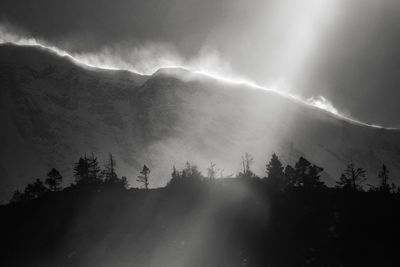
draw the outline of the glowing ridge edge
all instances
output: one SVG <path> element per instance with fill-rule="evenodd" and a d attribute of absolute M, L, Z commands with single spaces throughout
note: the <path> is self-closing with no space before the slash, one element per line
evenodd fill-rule
<path fill-rule="evenodd" d="M 99 69 L 112 70 L 122 70 L 141 75 L 153 75 L 158 69 L 179 68 L 183 69 L 195 74 L 200 74 L 222 82 L 247 86 L 253 88 L 263 90 L 271 91 L 285 97 L 308 106 L 322 110 L 331 114 L 334 116 L 358 125 L 389 130 L 399 130 L 396 128 L 389 128 L 378 125 L 366 123 L 342 114 L 323 96 L 312 97 L 305 99 L 297 95 L 292 94 L 273 88 L 268 88 L 260 85 L 255 82 L 246 79 L 227 77 L 221 74 L 209 72 L 203 69 L 195 69 L 185 66 L 161 66 L 155 71 L 151 73 L 143 73 L 131 68 L 121 68 L 104 64 L 94 65 L 79 57 L 79 54 L 75 55 L 51 45 L 47 45 L 40 42 L 33 38 L 20 38 L 16 40 L 5 40 L 8 38 L 2 38 L 0 35 L 0 44 L 8 43 L 19 46 L 36 46 L 50 51 L 61 57 L 66 57 L 70 59 L 76 64 Z"/>

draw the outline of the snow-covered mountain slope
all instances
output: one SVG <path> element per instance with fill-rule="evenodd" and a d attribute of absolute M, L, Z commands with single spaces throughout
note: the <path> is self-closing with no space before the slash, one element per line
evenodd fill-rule
<path fill-rule="evenodd" d="M 240 156 L 246 152 L 251 153 L 255 159 L 253 170 L 263 176 L 266 161 L 274 151 L 278 153 L 285 163 L 292 163 L 303 154 L 313 162 L 325 168 L 325 178 L 328 183 L 333 183 L 347 163 L 351 161 L 366 168 L 372 184 L 380 165 L 384 163 L 389 166 L 392 178 L 400 176 L 400 132 L 352 124 L 320 109 L 314 108 L 270 91 L 260 90 L 243 85 L 226 83 L 180 69 L 162 69 L 151 76 L 143 76 L 125 71 L 99 69 L 78 65 L 67 57 L 61 57 L 42 48 L 4 44 L 0 46 L 0 123 L 2 127 L 0 134 L 0 188 L 2 196 L 36 178 L 43 178 L 51 167 L 56 167 L 63 173 L 68 182 L 72 181 L 72 165 L 81 154 L 95 152 L 102 160 L 110 151 L 117 157 L 120 175 L 126 175 L 134 186 L 138 168 L 146 162 L 152 170 L 151 186 L 160 186 L 166 183 L 173 164 L 180 166 L 187 160 L 192 161 L 204 169 L 212 160 L 224 171 L 225 176 L 240 169 Z"/>

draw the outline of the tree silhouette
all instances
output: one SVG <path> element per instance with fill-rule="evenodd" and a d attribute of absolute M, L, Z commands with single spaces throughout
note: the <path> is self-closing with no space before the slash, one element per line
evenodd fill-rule
<path fill-rule="evenodd" d="M 321 187 L 325 185 L 324 184 L 320 179 L 320 174 L 323 170 L 323 168 L 311 164 L 308 160 L 303 157 L 300 157 L 298 161 L 296 162 L 295 167 L 295 173 L 296 173 L 295 177 L 294 186 L 300 187 L 311 188 Z"/>
<path fill-rule="evenodd" d="M 250 167 L 253 163 L 254 159 L 253 158 L 250 154 L 246 152 L 244 156 L 242 156 L 242 162 L 241 160 L 242 170 L 243 171 L 238 174 L 238 178 L 254 178 L 257 176 L 251 171 L 251 167 Z"/>
<path fill-rule="evenodd" d="M 219 170 L 216 167 L 216 163 L 215 165 L 212 161 L 207 169 L 207 178 L 211 180 L 216 178 L 216 176 Z"/>
<path fill-rule="evenodd" d="M 84 157 L 80 157 L 80 158 L 74 167 L 74 175 L 77 186 L 78 185 L 98 184 L 101 182 L 99 174 L 100 172 L 100 168 L 97 159 L 94 155 L 93 152 L 90 158 L 86 157 L 86 154 Z"/>
<path fill-rule="evenodd" d="M 76 184 L 83 184 L 88 183 L 89 177 L 89 164 L 88 159 L 85 154 L 85 156 L 84 157 L 80 157 L 77 163 L 75 163 L 74 170 L 74 175 Z"/>
<path fill-rule="evenodd" d="M 110 184 L 117 183 L 119 179 L 118 180 L 118 176 L 115 171 L 116 166 L 116 162 L 112 154 L 110 153 L 109 152 L 109 157 L 107 162 L 106 163 L 102 172 L 102 174 L 104 181 L 106 184 Z"/>
<path fill-rule="evenodd" d="M 23 200 L 30 200 L 35 199 L 41 197 L 44 193 L 48 191 L 44 184 L 40 179 L 36 179 L 34 183 L 30 184 L 28 184 L 24 191 L 23 196 Z"/>
<path fill-rule="evenodd" d="M 173 166 L 173 170 L 171 174 L 171 180 L 174 181 L 178 179 L 179 179 L 180 174 L 179 173 L 176 168 L 174 164 Z"/>
<path fill-rule="evenodd" d="M 284 173 L 284 169 L 283 165 L 276 154 L 274 153 L 266 166 L 267 181 L 274 187 L 280 190 L 282 190 L 287 186 L 286 181 Z"/>
<path fill-rule="evenodd" d="M 19 190 L 15 190 L 17 191 L 14 191 L 12 198 L 11 197 L 10 203 L 17 203 L 23 200 L 23 192 L 22 194 Z"/>
<path fill-rule="evenodd" d="M 126 176 L 122 176 L 120 179 L 118 179 L 116 184 L 121 186 L 122 188 L 126 188 L 125 189 L 129 187 L 129 185 L 128 180 Z"/>
<path fill-rule="evenodd" d="M 309 169 L 309 173 L 307 177 L 308 178 L 305 182 L 305 186 L 316 187 L 323 187 L 325 186 L 324 182 L 320 180 L 321 178 L 321 171 L 322 173 L 324 169 L 323 168 L 316 165 L 312 165 Z"/>
<path fill-rule="evenodd" d="M 61 188 L 62 177 L 58 170 L 54 168 L 52 168 L 50 172 L 47 175 L 47 177 L 44 183 L 48 185 L 50 190 L 55 192 L 56 191 L 60 190 Z"/>
<path fill-rule="evenodd" d="M 349 190 L 356 191 L 362 191 L 362 184 L 366 179 L 365 175 L 366 171 L 362 168 L 356 168 L 354 164 L 353 163 L 349 163 L 346 168 L 343 174 L 340 176 L 339 181 L 336 182 L 337 186 L 336 187 Z"/>
<path fill-rule="evenodd" d="M 382 192 L 389 193 L 390 193 L 391 189 L 391 185 L 390 187 L 388 180 L 389 180 L 389 172 L 385 164 L 383 164 L 380 171 L 379 170 L 378 176 L 379 182 L 379 186 L 378 190 Z"/>
<path fill-rule="evenodd" d="M 101 169 L 100 171 L 99 163 L 97 159 L 97 157 L 95 157 L 93 153 L 92 153 L 90 157 L 88 159 L 88 172 L 90 181 L 94 183 L 99 183 L 100 181 L 100 174 L 99 176 Z"/>
<path fill-rule="evenodd" d="M 181 184 L 195 184 L 198 182 L 203 180 L 204 178 L 200 171 L 199 171 L 197 166 L 192 164 L 186 161 L 184 169 L 182 171 L 178 171 L 174 165 L 171 175 L 171 179 L 168 184 L 170 185 Z M 214 174 L 215 176 L 216 174 L 216 169 Z"/>
<path fill-rule="evenodd" d="M 186 162 L 185 167 L 182 171 L 181 174 L 181 178 L 185 180 L 202 180 L 203 177 L 197 166 L 192 164 L 188 162 Z"/>
<path fill-rule="evenodd" d="M 292 187 L 296 186 L 297 181 L 296 176 L 296 171 L 291 165 L 287 165 L 284 170 L 285 180 L 287 184 L 287 186 L 291 186 Z"/>
<path fill-rule="evenodd" d="M 339 181 L 336 181 L 336 188 L 340 188 L 347 191 L 353 191 L 353 187 L 351 179 L 348 178 L 345 174 L 341 174 L 340 178 L 339 176 Z"/>
<path fill-rule="evenodd" d="M 142 171 L 140 171 L 140 175 L 136 177 L 138 178 L 137 181 L 143 184 L 145 189 L 148 189 L 149 183 L 148 178 L 149 172 L 150 174 L 150 169 L 145 165 L 144 164 Z"/>

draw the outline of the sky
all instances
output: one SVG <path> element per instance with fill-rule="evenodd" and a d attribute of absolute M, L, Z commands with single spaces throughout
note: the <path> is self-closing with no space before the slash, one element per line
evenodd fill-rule
<path fill-rule="evenodd" d="M 1 0 L 0 5 L 0 26 L 21 36 L 34 37 L 71 52 L 83 54 L 118 66 L 133 65 L 143 72 L 152 70 L 158 66 L 178 64 L 196 65 L 234 76 L 239 76 L 266 86 L 275 87 L 279 90 L 288 91 L 306 98 L 322 96 L 330 100 L 340 112 L 368 123 L 392 127 L 400 126 L 400 35 L 400 0 L 309 0 L 301 1 L 291 0 L 148 0 L 144 1 L 132 0 L 71 0 L 67 1 L 51 0 Z"/>

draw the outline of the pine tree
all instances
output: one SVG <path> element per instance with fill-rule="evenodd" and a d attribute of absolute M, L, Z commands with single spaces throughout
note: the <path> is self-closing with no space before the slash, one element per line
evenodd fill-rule
<path fill-rule="evenodd" d="M 173 166 L 173 170 L 171 174 L 171 180 L 175 180 L 179 179 L 179 175 L 180 177 L 179 173 L 176 168 L 174 164 Z"/>
<path fill-rule="evenodd" d="M 101 170 L 99 166 L 99 161 L 98 163 L 97 156 L 96 158 L 92 152 L 91 157 L 88 158 L 88 169 L 89 179 L 90 183 L 99 183 L 101 182 L 100 177 L 100 172 Z"/>
<path fill-rule="evenodd" d="M 93 153 L 90 157 L 84 156 L 85 157 L 80 157 L 79 161 L 75 164 L 74 171 L 74 175 L 77 186 L 78 185 L 100 184 L 101 181 L 100 176 L 100 169 L 99 164 L 96 157 L 95 157 Z"/>
<path fill-rule="evenodd" d="M 379 186 L 379 191 L 383 192 L 390 193 L 391 189 L 391 185 L 390 187 L 388 180 L 389 180 L 389 172 L 385 164 L 383 164 L 381 169 L 378 174 L 378 178 L 380 183 Z"/>
<path fill-rule="evenodd" d="M 23 196 L 23 200 L 30 200 L 35 199 L 41 197 L 44 193 L 48 191 L 44 184 L 40 179 L 36 179 L 34 183 L 30 184 L 27 185 L 24 191 Z"/>
<path fill-rule="evenodd" d="M 354 191 L 362 191 L 362 184 L 366 179 L 365 175 L 366 171 L 362 168 L 356 168 L 354 164 L 353 163 L 349 163 L 346 168 L 344 172 L 341 176 L 338 182 L 336 182 L 338 188 L 346 189 Z"/>
<path fill-rule="evenodd" d="M 143 184 L 145 189 L 148 189 L 149 183 L 148 176 L 150 172 L 150 169 L 145 165 L 144 164 L 142 171 L 140 171 L 140 175 L 136 177 L 138 178 L 137 181 Z"/>
<path fill-rule="evenodd" d="M 77 163 L 75 163 L 74 170 L 74 175 L 76 184 L 87 184 L 89 181 L 89 164 L 88 159 L 85 154 L 85 156 L 84 157 L 80 157 Z"/>
<path fill-rule="evenodd" d="M 121 186 L 121 187 L 126 189 L 127 187 L 128 189 L 129 185 L 128 180 L 126 176 L 122 176 L 119 180 L 118 178 L 117 184 Z"/>
<path fill-rule="evenodd" d="M 116 162 L 112 154 L 110 153 L 109 152 L 109 157 L 107 162 L 104 167 L 104 170 L 102 171 L 102 175 L 106 184 L 110 184 L 117 183 L 119 179 L 118 176 L 115 171 L 116 166 Z"/>
<path fill-rule="evenodd" d="M 298 161 L 295 164 L 295 173 L 296 173 L 294 182 L 294 186 L 298 187 L 302 187 L 305 186 L 305 180 L 307 180 L 306 176 L 307 177 L 309 169 L 311 165 L 311 163 L 306 159 L 302 157 L 300 157 Z"/>
<path fill-rule="evenodd" d="M 286 184 L 283 165 L 276 154 L 274 153 L 266 166 L 267 181 L 274 187 L 280 190 L 283 190 L 286 186 Z"/>
<path fill-rule="evenodd" d="M 322 173 L 324 169 L 316 165 L 313 165 L 309 167 L 309 173 L 307 177 L 308 178 L 305 183 L 306 186 L 311 187 L 323 187 L 326 185 L 320 180 L 321 178 L 321 171 Z"/>
<path fill-rule="evenodd" d="M 61 175 L 57 169 L 53 168 L 52 168 L 50 172 L 47 175 L 47 177 L 44 183 L 48 185 L 50 190 L 53 191 L 57 191 L 61 189 L 62 176 Z"/>
<path fill-rule="evenodd" d="M 341 174 L 339 181 L 336 182 L 336 188 L 340 188 L 347 191 L 353 191 L 353 187 L 352 184 L 351 179 L 348 179 L 348 178 L 345 174 Z"/>
<path fill-rule="evenodd" d="M 296 177 L 296 171 L 291 165 L 287 165 L 284 170 L 285 181 L 286 181 L 287 186 L 295 187 L 296 185 L 297 180 Z"/>
<path fill-rule="evenodd" d="M 311 164 L 308 160 L 303 157 L 300 157 L 298 161 L 296 162 L 295 167 L 295 173 L 296 173 L 295 177 L 294 186 L 300 187 L 311 188 L 323 187 L 325 183 L 320 180 L 320 174 L 323 170 L 323 168 Z"/>

